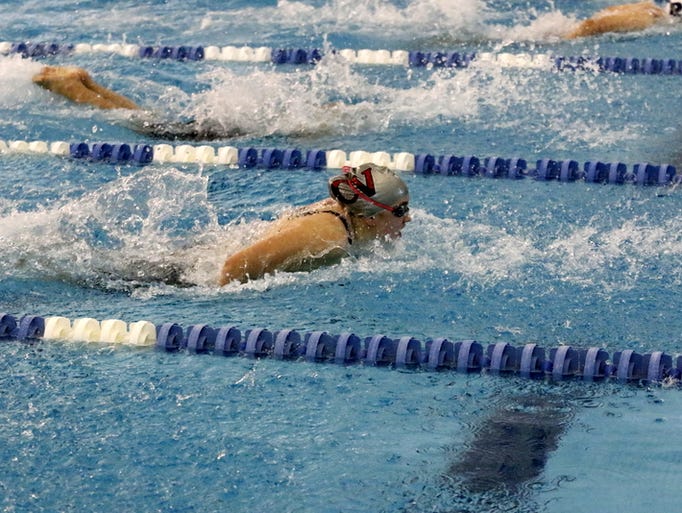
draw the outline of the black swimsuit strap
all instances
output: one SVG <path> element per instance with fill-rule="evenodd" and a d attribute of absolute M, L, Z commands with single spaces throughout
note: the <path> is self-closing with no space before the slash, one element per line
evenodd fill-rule
<path fill-rule="evenodd" d="M 315 210 L 313 211 L 304 212 L 300 215 L 310 215 L 324 213 L 331 214 L 337 217 L 342 223 L 347 232 L 348 236 L 347 238 L 349 245 L 353 244 L 354 233 L 350 222 L 347 217 L 340 213 L 336 211 L 332 210 Z"/>

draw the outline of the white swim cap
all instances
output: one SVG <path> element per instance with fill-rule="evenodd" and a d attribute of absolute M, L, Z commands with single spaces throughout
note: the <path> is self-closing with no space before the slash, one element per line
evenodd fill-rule
<path fill-rule="evenodd" d="M 406 202 L 409 194 L 408 188 L 404 181 L 386 167 L 368 163 L 355 168 L 343 167 L 344 174 L 333 177 L 328 181 L 330 196 L 346 206 L 352 214 L 363 217 L 371 217 L 384 210 L 393 212 L 401 201 Z M 401 216 L 405 214 L 399 212 L 395 215 Z"/>
<path fill-rule="evenodd" d="M 673 16 L 682 16 L 682 2 L 670 0 L 669 3 L 669 14 Z"/>

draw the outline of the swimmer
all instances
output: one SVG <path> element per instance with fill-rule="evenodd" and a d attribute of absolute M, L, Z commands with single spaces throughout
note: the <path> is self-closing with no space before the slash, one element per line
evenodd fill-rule
<path fill-rule="evenodd" d="M 656 25 L 682 19 L 682 1 L 674 1 L 670 0 L 667 8 L 659 7 L 651 1 L 645 1 L 608 7 L 598 12 L 590 18 L 583 21 L 564 37 L 569 39 L 598 35 L 613 32 L 629 32 L 643 30 Z"/>
<path fill-rule="evenodd" d="M 297 272 L 311 270 L 322 266 L 333 265 L 351 254 L 351 249 L 363 246 L 374 241 L 395 240 L 401 236 L 401 231 L 411 219 L 409 213 L 409 191 L 404 181 L 387 168 L 369 163 L 355 168 L 343 167 L 344 174 L 332 177 L 328 182 L 329 198 L 298 209 L 294 213 L 276 221 L 260 240 L 228 257 L 224 263 L 219 279 L 220 286 L 235 281 L 244 282 L 262 277 L 266 274 L 281 271 Z"/>
<path fill-rule="evenodd" d="M 106 110 L 121 109 L 136 111 L 137 117 L 129 119 L 132 124 L 131 128 L 142 134 L 172 140 L 185 139 L 196 140 L 212 140 L 241 135 L 235 128 L 229 129 L 209 120 L 200 123 L 195 121 L 183 122 L 160 120 L 152 113 L 145 111 L 132 100 L 105 87 L 95 81 L 87 71 L 79 67 L 65 66 L 44 66 L 39 72 L 32 77 L 32 81 L 39 86 L 79 104 L 84 104 Z"/>

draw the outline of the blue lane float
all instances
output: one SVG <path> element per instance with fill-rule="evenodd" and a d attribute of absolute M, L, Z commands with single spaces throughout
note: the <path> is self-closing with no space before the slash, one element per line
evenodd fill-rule
<path fill-rule="evenodd" d="M 301 347 L 302 339 L 299 333 L 294 330 L 289 329 L 279 331 L 275 337 L 273 353 L 273 357 L 277 359 L 290 359 L 301 352 Z"/>
<path fill-rule="evenodd" d="M 238 149 L 237 166 L 244 168 L 251 168 L 256 167 L 268 169 L 276 169 L 280 168 L 289 169 L 295 169 L 304 168 L 318 170 L 322 169 L 326 167 L 326 151 L 317 149 L 304 151 L 294 148 L 281 149 L 275 148 L 264 148 L 260 149 L 253 147 L 243 147 Z"/>
<path fill-rule="evenodd" d="M 384 334 L 362 338 L 352 333 L 331 334 L 325 331 L 315 331 L 302 334 L 292 329 L 274 331 L 260 327 L 241 332 L 236 326 L 213 327 L 205 324 L 192 325 L 185 328 L 176 323 L 165 323 L 154 326 L 143 320 L 129 326 L 150 325 L 151 337 L 144 344 L 165 352 L 185 352 L 189 354 L 209 354 L 226 357 L 267 358 L 347 365 L 359 365 L 440 372 L 473 373 L 488 373 L 496 375 L 514 375 L 531 379 L 545 379 L 551 381 L 579 380 L 589 382 L 612 380 L 623 383 L 655 383 L 678 384 L 682 375 L 682 355 L 674 357 L 660 350 L 642 354 L 630 349 L 614 352 L 612 358 L 605 349 L 597 347 L 582 349 L 567 345 L 546 349 L 532 342 L 519 347 L 503 342 L 486 345 L 476 340 L 452 341 L 443 337 L 421 341 L 413 337 L 393 338 Z M 66 319 L 28 315 L 18 318 L 8 313 L 0 313 L 0 340 L 32 342 L 43 340 L 80 340 L 104 343 L 122 343 L 126 339 L 103 340 L 104 335 L 91 335 L 92 331 L 75 331 L 84 320 L 99 327 L 95 319 L 78 319 L 73 322 L 74 332 L 68 330 L 72 323 Z M 125 325 L 124 321 L 102 320 L 102 327 L 107 323 Z M 61 321 L 59 332 L 54 331 L 55 320 Z M 131 345 L 144 345 L 132 340 Z"/>
<path fill-rule="evenodd" d="M 464 68 L 469 66 L 476 57 L 475 53 L 446 52 L 440 51 L 410 51 L 408 54 L 408 65 L 411 67 L 437 67 Z"/>
<path fill-rule="evenodd" d="M 37 316 L 26 315 L 17 320 L 14 316 L 4 313 L 0 313 L 0 339 L 36 340 L 43 337 L 45 326 L 44 318 Z"/>
<path fill-rule="evenodd" d="M 488 346 L 487 351 L 487 358 L 490 363 L 490 371 L 495 374 L 502 374 L 515 372 L 518 368 L 517 348 L 506 342 L 500 342 Z"/>
<path fill-rule="evenodd" d="M 589 70 L 604 72 L 611 72 L 623 74 L 651 74 L 673 75 L 682 74 L 682 60 L 674 59 L 637 58 L 633 57 L 614 57 L 610 56 L 598 57 L 573 56 L 571 57 L 555 57 L 554 62 L 555 66 L 558 70 L 563 71 Z"/>
<path fill-rule="evenodd" d="M 271 59 L 272 63 L 280 65 L 285 64 L 309 64 L 313 65 L 320 61 L 323 56 L 323 52 L 317 48 L 308 49 L 298 48 L 273 48 L 271 52 Z"/>
<path fill-rule="evenodd" d="M 138 53 L 141 58 L 153 58 L 158 59 L 183 61 L 187 60 L 194 61 L 199 61 L 204 59 L 205 55 L 204 48 L 201 46 L 196 47 L 188 46 L 161 46 L 157 47 L 151 46 L 140 46 Z"/>
<path fill-rule="evenodd" d="M 467 156 L 419 154 L 415 156 L 414 172 L 418 174 L 431 174 L 514 179 L 529 178 L 541 181 L 573 182 L 578 181 L 619 185 L 629 183 L 645 186 L 653 185 L 662 186 L 677 183 L 680 179 L 674 166 L 666 164 L 637 163 L 629 171 L 626 163 L 614 162 L 586 161 L 582 166 L 575 160 L 557 160 L 545 158 L 537 160 L 534 168 L 529 168 L 526 159 L 514 158 L 488 157 L 482 161 L 475 156 Z"/>
<path fill-rule="evenodd" d="M 11 43 L 8 53 L 13 54 L 18 54 L 25 58 L 42 58 L 60 55 L 67 55 L 73 52 L 74 46 L 70 44 L 63 45 L 53 42 L 49 43 L 45 42 L 21 42 L 17 43 Z"/>
<path fill-rule="evenodd" d="M 395 363 L 396 368 L 414 368 L 419 366 L 423 360 L 423 350 L 421 342 L 413 337 L 405 336 L 397 340 Z"/>
<path fill-rule="evenodd" d="M 153 162 L 153 149 L 151 145 L 139 144 L 133 146 L 123 143 L 111 143 L 101 142 L 90 144 L 83 142 L 74 142 L 69 144 L 69 154 L 71 158 L 78 159 L 86 159 L 98 162 L 105 162 L 113 164 L 133 164 L 144 165 Z"/>
<path fill-rule="evenodd" d="M 322 362 L 331 360 L 335 355 L 335 340 L 327 333 L 323 331 L 315 331 L 307 334 L 303 337 L 304 345 L 298 347 L 301 356 L 306 360 L 312 362 Z M 289 358 L 297 356 L 294 352 Z"/>

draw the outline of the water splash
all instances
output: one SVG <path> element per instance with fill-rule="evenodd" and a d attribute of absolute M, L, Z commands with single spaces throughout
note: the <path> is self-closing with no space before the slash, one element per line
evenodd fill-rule
<path fill-rule="evenodd" d="M 116 287 L 158 280 L 171 280 L 181 278 L 183 267 L 189 263 L 189 256 L 181 251 L 187 247 L 216 237 L 221 232 L 205 193 L 205 179 L 189 176 L 171 168 L 160 171 L 150 166 L 131 176 L 120 178 L 76 200 L 66 200 L 60 205 L 31 212 L 10 212 L 0 219 L 0 235 L 5 251 L 0 270 L 4 276 L 53 278 L 93 286 Z"/>
<path fill-rule="evenodd" d="M 471 112 L 468 106 L 476 102 L 479 94 L 471 85 L 471 75 L 464 74 L 459 77 L 437 77 L 418 82 L 415 87 L 401 88 L 374 83 L 360 72 L 354 70 L 340 58 L 330 57 L 313 69 L 302 73 L 288 73 L 256 69 L 244 75 L 224 68 L 212 71 L 199 78 L 212 84 L 209 90 L 193 95 L 190 105 L 181 112 L 179 116 L 196 119 L 198 123 L 216 122 L 225 132 L 234 131 L 259 136 L 287 135 L 320 137 L 329 134 L 357 135 L 365 132 L 380 131 L 402 124 L 417 122 L 424 124 L 437 117 L 448 116 L 460 117 Z M 446 96 L 456 100 L 445 104 L 440 101 Z"/>
<path fill-rule="evenodd" d="M 43 101 L 50 94 L 37 87 L 26 87 L 31 81 L 31 77 L 41 69 L 42 64 L 34 61 L 23 59 L 18 55 L 12 55 L 10 56 L 0 56 L 0 109 L 7 109 L 18 108 L 26 103 Z"/>

